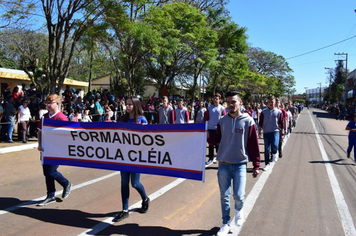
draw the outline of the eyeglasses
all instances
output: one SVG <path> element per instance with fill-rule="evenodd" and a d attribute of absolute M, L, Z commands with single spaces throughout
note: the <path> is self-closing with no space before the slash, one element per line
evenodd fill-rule
<path fill-rule="evenodd" d="M 52 101 L 54 102 L 48 102 L 44 103 L 45 105 L 49 105 L 57 103 L 58 102 Z"/>

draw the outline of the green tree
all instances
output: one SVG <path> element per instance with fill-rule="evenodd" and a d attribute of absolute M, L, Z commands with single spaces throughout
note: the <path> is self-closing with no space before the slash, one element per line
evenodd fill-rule
<path fill-rule="evenodd" d="M 35 5 L 33 1 L 21 0 L 4 0 L 0 1 L 0 29 L 2 28 L 11 27 L 18 24 L 18 23 L 23 21 L 25 19 L 31 14 L 35 11 Z"/>
<path fill-rule="evenodd" d="M 216 33 L 208 27 L 205 14 L 200 11 L 196 8 L 186 4 L 180 3 L 165 4 L 162 8 L 154 7 L 149 11 L 146 21 L 160 34 L 156 38 L 156 43 L 152 48 L 151 52 L 146 59 L 146 66 L 149 76 L 153 78 L 157 81 L 160 90 L 165 86 L 173 85 L 179 80 L 183 85 L 192 84 L 193 88 L 190 90 L 194 93 L 190 96 L 194 99 L 197 86 L 197 81 L 200 74 L 204 68 L 208 66 L 211 61 L 216 57 L 217 51 L 215 47 Z"/>
<path fill-rule="evenodd" d="M 267 52 L 260 48 L 250 48 L 247 52 L 248 59 L 248 63 L 250 71 L 254 73 L 260 74 L 266 77 L 266 83 L 262 86 L 265 94 L 271 93 L 279 96 L 289 91 L 287 89 L 294 87 L 295 83 L 294 77 L 291 73 L 293 72 L 286 61 L 283 56 L 278 55 L 272 52 Z"/>
<path fill-rule="evenodd" d="M 3 48 L 7 50 L 9 54 L 18 64 L 18 68 L 24 70 L 31 80 L 31 82 L 41 87 L 41 88 L 49 86 L 48 80 L 43 76 L 47 71 L 48 67 L 48 63 L 46 50 L 47 40 L 46 34 L 38 32 L 32 30 L 16 29 L 5 29 L 0 34 L 0 40 Z"/>
<path fill-rule="evenodd" d="M 208 16 L 210 26 L 217 32 L 218 38 L 216 46 L 218 53 L 214 61 L 210 66 L 208 72 L 206 73 L 209 83 L 209 87 L 212 93 L 213 94 L 219 92 L 223 94 L 228 90 L 231 85 L 237 86 L 245 79 L 248 74 L 247 57 L 246 59 L 245 53 L 248 48 L 246 32 L 246 28 L 238 26 L 236 23 L 232 22 L 230 17 L 225 16 L 224 9 L 213 10 L 210 10 Z"/>
<path fill-rule="evenodd" d="M 110 1 L 106 2 L 105 0 L 91 0 L 87 1 L 83 0 L 73 0 L 69 1 L 61 0 L 41 0 L 41 4 L 46 21 L 46 23 L 48 34 L 48 57 L 50 62 L 47 77 L 50 81 L 50 93 L 55 93 L 57 83 L 58 81 L 58 91 L 60 91 L 63 85 L 64 80 L 68 75 L 72 59 L 75 49 L 77 43 L 86 30 L 94 24 L 94 22 L 100 19 L 105 11 L 110 7 L 111 3 Z"/>
<path fill-rule="evenodd" d="M 146 11 L 152 4 L 150 1 L 138 0 L 132 0 L 130 1 L 123 1 L 118 4 L 114 4 L 106 13 L 106 21 L 110 26 L 112 32 L 110 36 L 107 40 L 107 46 L 111 53 L 110 54 L 113 60 L 117 60 L 116 65 L 118 66 L 118 70 L 124 75 L 125 79 L 122 84 L 127 86 L 128 94 L 130 95 L 138 93 L 142 90 L 145 83 L 146 74 L 144 68 L 144 59 L 150 49 L 150 45 L 154 45 L 155 34 L 150 25 L 146 24 L 144 18 Z"/>

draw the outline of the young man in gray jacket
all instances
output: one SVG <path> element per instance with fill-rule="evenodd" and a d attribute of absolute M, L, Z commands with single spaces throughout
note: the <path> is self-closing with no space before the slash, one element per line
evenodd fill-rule
<path fill-rule="evenodd" d="M 223 225 L 220 229 L 217 235 L 227 235 L 230 230 L 230 203 L 231 181 L 233 185 L 233 194 L 235 202 L 235 225 L 240 226 L 243 224 L 242 207 L 243 209 L 246 182 L 247 162 L 252 160 L 253 166 L 253 177 L 257 177 L 259 173 L 260 159 L 259 143 L 256 131 L 256 126 L 254 120 L 246 113 L 241 113 L 240 108 L 242 105 L 242 101 L 237 91 L 231 91 L 226 94 L 229 113 L 218 121 L 216 134 L 208 138 L 208 143 L 212 145 L 220 143 L 219 149 L 217 155 L 217 160 L 219 164 L 218 169 L 218 180 L 220 192 L 221 205 Z"/>
<path fill-rule="evenodd" d="M 263 110 L 260 116 L 259 126 L 258 133 L 259 137 L 261 137 L 261 130 L 263 130 L 263 134 L 265 150 L 265 164 L 264 171 L 268 171 L 270 169 L 270 165 L 269 154 L 271 150 L 273 157 L 273 162 L 278 162 L 278 157 L 276 154 L 278 150 L 279 140 L 284 138 L 284 118 L 281 110 L 275 107 L 276 101 L 275 97 L 271 95 L 268 99 L 268 108 Z M 280 136 L 281 133 L 281 138 Z"/>

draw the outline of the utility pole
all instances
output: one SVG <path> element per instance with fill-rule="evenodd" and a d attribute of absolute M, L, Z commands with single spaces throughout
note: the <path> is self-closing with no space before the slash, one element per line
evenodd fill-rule
<path fill-rule="evenodd" d="M 320 89 L 319 96 L 319 102 L 321 106 L 321 84 L 323 83 L 316 83 L 319 84 Z"/>
<path fill-rule="evenodd" d="M 329 73 L 329 105 L 331 102 L 331 83 L 332 73 L 331 72 L 332 68 L 326 67 L 324 68 L 330 71 L 328 71 Z"/>
<path fill-rule="evenodd" d="M 305 102 L 307 102 L 307 91 L 308 87 L 304 87 L 305 91 Z"/>
<path fill-rule="evenodd" d="M 345 84 L 344 87 L 345 85 L 344 98 L 344 106 L 346 107 L 347 91 L 347 84 L 348 84 L 347 80 L 348 74 L 347 70 L 348 64 L 348 53 L 334 53 L 334 55 L 342 56 L 346 56 L 346 60 L 345 58 L 346 64 L 346 69 L 345 76 L 346 76 L 345 80 Z M 339 59 L 338 61 L 340 61 Z"/>

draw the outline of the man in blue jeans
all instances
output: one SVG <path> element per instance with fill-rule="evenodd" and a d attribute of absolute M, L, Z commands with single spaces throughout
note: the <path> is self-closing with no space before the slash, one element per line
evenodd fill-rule
<path fill-rule="evenodd" d="M 284 118 L 280 109 L 276 108 L 276 98 L 272 95 L 268 97 L 268 108 L 263 110 L 260 115 L 260 118 L 258 132 L 259 137 L 261 137 L 261 129 L 263 130 L 263 134 L 265 150 L 265 166 L 264 171 L 268 171 L 270 169 L 270 165 L 269 154 L 271 150 L 273 157 L 273 162 L 277 162 L 278 158 L 276 154 L 278 150 L 279 140 L 284 138 Z M 279 136 L 281 132 L 282 137 Z"/>
<path fill-rule="evenodd" d="M 8 138 L 7 137 L 7 142 L 11 143 L 13 142 L 12 137 L 13 131 L 15 126 L 16 118 L 17 120 L 16 114 L 18 113 L 17 110 L 14 105 L 14 97 L 11 95 L 9 95 L 7 99 L 8 102 L 7 103 L 5 108 L 5 112 L 6 122 L 8 123 L 6 126 Z"/>
<path fill-rule="evenodd" d="M 243 223 L 243 218 L 242 211 L 244 203 L 244 199 L 246 182 L 246 167 L 249 160 L 253 162 L 253 177 L 257 177 L 259 173 L 260 159 L 260 154 L 255 122 L 247 113 L 241 113 L 242 101 L 237 91 L 231 91 L 226 94 L 229 113 L 219 120 L 217 127 L 216 134 L 210 137 L 208 132 L 208 143 L 212 145 L 220 144 L 217 155 L 218 167 L 218 180 L 219 186 L 223 225 L 217 234 L 219 236 L 228 235 L 230 228 L 230 203 L 231 181 L 233 186 L 233 195 L 235 202 L 235 224 L 240 227 Z"/>
<path fill-rule="evenodd" d="M 214 136 L 216 132 L 218 122 L 222 116 L 226 115 L 226 113 L 225 108 L 221 105 L 220 104 L 221 99 L 221 95 L 218 93 L 214 95 L 213 100 L 213 104 L 209 106 L 205 113 L 204 114 L 204 122 L 208 121 L 208 131 L 210 136 Z M 211 145 L 209 144 L 208 150 L 208 154 L 209 158 L 207 162 L 206 161 L 206 165 L 210 165 L 214 160 L 214 147 L 217 153 L 220 145 Z"/>

